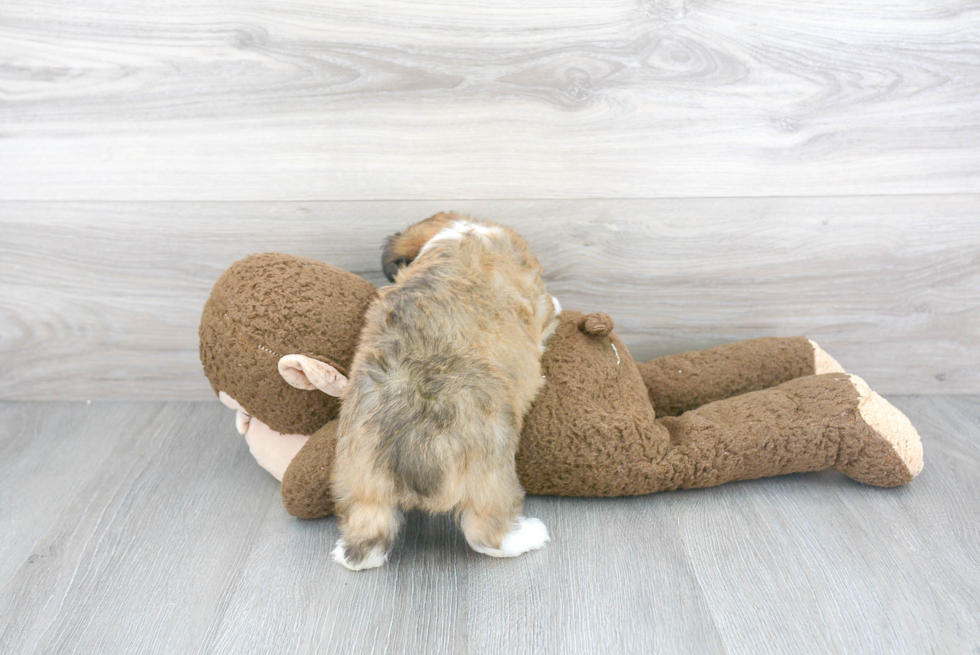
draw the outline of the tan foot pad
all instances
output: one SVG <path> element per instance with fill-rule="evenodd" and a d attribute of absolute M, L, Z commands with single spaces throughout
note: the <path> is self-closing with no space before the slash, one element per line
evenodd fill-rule
<path fill-rule="evenodd" d="M 835 469 L 862 483 L 883 487 L 891 487 L 903 485 L 911 481 L 923 469 L 923 449 L 918 433 L 904 414 L 874 391 L 859 376 L 847 375 L 859 395 L 857 417 L 868 428 L 856 438 L 847 439 L 841 444 Z"/>
<path fill-rule="evenodd" d="M 817 375 L 828 373 L 845 373 L 844 368 L 830 355 L 812 340 L 808 340 L 814 351 L 814 374 Z"/>

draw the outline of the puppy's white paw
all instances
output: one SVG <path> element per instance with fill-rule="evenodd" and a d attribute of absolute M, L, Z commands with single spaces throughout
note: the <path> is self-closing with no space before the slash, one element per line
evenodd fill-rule
<path fill-rule="evenodd" d="M 514 557 L 529 551 L 543 548 L 546 543 L 550 541 L 550 536 L 546 527 L 543 522 L 535 518 L 522 518 L 517 528 L 506 536 L 501 543 L 501 550 L 504 557 Z"/>
<path fill-rule="evenodd" d="M 336 545 L 332 552 L 332 559 L 352 571 L 357 571 L 379 567 L 386 563 L 387 559 L 387 552 L 379 548 L 372 549 L 361 561 L 354 563 L 349 562 L 346 553 L 346 545 L 343 539 L 339 539 Z"/>
<path fill-rule="evenodd" d="M 505 536 L 502 541 L 499 549 L 480 547 L 471 545 L 476 551 L 493 557 L 516 557 L 528 551 L 542 548 L 551 539 L 546 527 L 539 519 L 522 517 L 519 521 L 516 528 Z"/>

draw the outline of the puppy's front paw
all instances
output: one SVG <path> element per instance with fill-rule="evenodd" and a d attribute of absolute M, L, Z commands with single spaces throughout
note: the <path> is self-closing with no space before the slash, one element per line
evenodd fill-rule
<path fill-rule="evenodd" d="M 375 547 L 361 554 L 354 552 L 349 552 L 346 544 L 343 539 L 339 539 L 336 545 L 332 552 L 332 559 L 352 571 L 357 571 L 379 567 L 386 563 L 388 554 L 381 548 Z"/>

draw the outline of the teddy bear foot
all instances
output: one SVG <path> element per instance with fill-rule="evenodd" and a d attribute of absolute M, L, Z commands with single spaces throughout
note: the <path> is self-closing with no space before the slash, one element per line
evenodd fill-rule
<path fill-rule="evenodd" d="M 874 391 L 859 376 L 847 375 L 858 396 L 857 417 L 862 429 L 842 442 L 834 468 L 851 478 L 862 483 L 882 487 L 893 487 L 903 485 L 911 481 L 923 469 L 923 449 L 918 433 L 904 414 Z"/>

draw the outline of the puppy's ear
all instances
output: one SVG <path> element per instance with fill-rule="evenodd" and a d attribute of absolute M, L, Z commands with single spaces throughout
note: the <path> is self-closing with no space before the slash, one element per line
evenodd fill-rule
<path fill-rule="evenodd" d="M 417 256 L 426 243 L 442 229 L 461 217 L 453 213 L 439 213 L 427 219 L 411 226 L 403 232 L 397 233 L 388 237 L 383 250 L 382 259 L 382 268 L 385 276 L 390 282 L 394 282 L 397 274 L 401 269 L 408 266 Z"/>
<path fill-rule="evenodd" d="M 400 232 L 389 236 L 386 240 L 382 255 L 382 267 L 384 275 L 390 282 L 394 282 L 395 276 L 401 268 L 408 266 L 417 254 L 418 249 L 409 255 L 406 251 L 403 233 Z"/>

